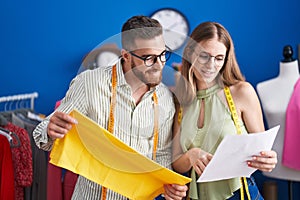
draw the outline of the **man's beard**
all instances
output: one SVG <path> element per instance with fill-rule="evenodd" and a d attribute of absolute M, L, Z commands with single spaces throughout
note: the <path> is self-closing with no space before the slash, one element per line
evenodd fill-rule
<path fill-rule="evenodd" d="M 132 60 L 131 64 L 131 68 L 136 77 L 140 78 L 138 79 L 140 80 L 144 83 L 149 87 L 154 87 L 161 83 L 162 77 L 162 73 L 160 69 L 160 75 L 157 79 L 156 77 L 157 80 L 151 80 L 151 78 L 147 78 L 146 74 L 141 71 L 137 68 L 139 68 Z M 154 70 L 156 69 L 152 69 L 149 71 Z M 154 67 L 153 65 L 152 67 Z"/>

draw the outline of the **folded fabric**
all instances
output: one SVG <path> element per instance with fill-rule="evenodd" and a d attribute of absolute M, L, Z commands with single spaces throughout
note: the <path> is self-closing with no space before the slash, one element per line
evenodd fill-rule
<path fill-rule="evenodd" d="M 105 129 L 76 110 L 73 110 L 70 114 L 78 121 L 64 138 L 56 140 L 50 155 L 50 162 L 55 165 L 67 169 L 83 176 L 90 180 L 110 189 L 131 199 L 147 200 L 152 199 L 164 192 L 163 184 L 178 184 L 183 185 L 189 183 L 191 179 L 181 175 L 162 166 L 148 158 L 140 154 L 110 133 Z"/>

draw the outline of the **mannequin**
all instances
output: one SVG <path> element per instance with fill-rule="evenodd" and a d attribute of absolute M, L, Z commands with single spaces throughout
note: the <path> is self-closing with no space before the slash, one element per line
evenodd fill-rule
<path fill-rule="evenodd" d="M 300 171 L 294 170 L 283 165 L 282 164 L 282 156 L 284 139 L 285 121 L 285 113 L 291 96 L 293 92 L 294 86 L 299 77 L 299 72 L 298 61 L 292 58 L 293 54 L 292 47 L 288 45 L 284 47 L 283 52 L 284 59 L 280 63 L 280 68 L 279 75 L 275 78 L 262 82 L 257 84 L 257 90 L 267 122 L 269 128 L 279 125 L 281 126 L 278 133 L 274 143 L 273 148 L 278 154 L 278 162 L 275 168 L 272 172 L 264 172 L 263 174 L 270 177 L 275 178 L 293 181 L 300 181 Z"/>

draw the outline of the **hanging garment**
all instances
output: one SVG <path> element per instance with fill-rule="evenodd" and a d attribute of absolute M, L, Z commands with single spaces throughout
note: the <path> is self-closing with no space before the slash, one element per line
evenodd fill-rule
<path fill-rule="evenodd" d="M 0 135 L 0 199 L 10 200 L 14 200 L 15 199 L 14 192 L 14 175 L 13 168 L 12 155 L 10 145 L 6 137 L 2 135 Z"/>
<path fill-rule="evenodd" d="M 33 182 L 31 186 L 26 188 L 25 191 L 25 200 L 34 200 L 32 199 L 42 200 L 46 199 L 47 191 L 47 152 L 44 151 L 38 148 L 35 143 L 33 138 L 32 133 L 34 129 L 39 122 L 40 121 L 33 120 L 28 118 L 23 115 L 25 114 L 17 113 L 16 112 L 16 117 L 18 117 L 22 122 L 24 127 L 27 131 L 29 135 L 31 144 L 32 151 L 33 167 Z"/>
<path fill-rule="evenodd" d="M 34 107 L 34 100 L 38 95 L 37 91 L 33 93 L 8 96 L 4 97 L 0 97 L 0 102 L 10 102 L 8 108 L 6 103 L 4 107 L 6 112 L 1 112 L 1 115 L 6 114 L 8 118 L 4 121 L 0 117 L 0 126 L 13 130 L 13 133 L 17 132 L 16 137 L 17 135 L 18 140 L 20 135 L 20 138 L 18 148 L 14 148 L 14 146 L 10 145 L 11 149 L 13 170 L 15 174 L 14 177 L 15 194 L 13 199 L 31 200 L 38 199 L 47 199 L 41 195 L 35 197 L 31 194 L 34 192 L 39 193 L 37 194 L 44 192 L 40 186 L 38 189 L 34 190 L 37 186 L 42 184 L 36 184 L 35 177 L 40 176 L 33 176 L 33 172 L 36 174 L 34 167 L 36 162 L 32 159 L 35 154 L 33 151 L 35 148 L 38 149 L 35 144 L 32 137 L 32 130 L 34 129 L 38 122 L 34 124 L 29 122 L 25 122 L 14 114 L 16 110 L 12 111 L 12 109 L 18 109 L 18 112 L 26 113 L 30 108 L 23 108 L 23 106 L 27 107 L 27 99 L 29 104 L 32 111 Z M 38 170 L 47 170 L 42 165 L 37 167 Z M 46 178 L 41 176 L 41 180 L 46 182 Z M 8 197 L 4 198 L 0 195 L 0 199 L 12 199 Z M 7 124 L 8 120 L 11 124 Z M 26 114 L 24 118 L 28 117 Z M 7 177 L 9 174 L 7 172 Z M 43 161 L 46 163 L 46 160 Z"/>
<path fill-rule="evenodd" d="M 24 200 L 46 199 L 47 177 L 47 153 L 36 146 L 34 140 L 32 136 L 32 132 L 33 130 L 39 122 L 39 121 L 27 118 L 27 111 L 35 112 L 33 110 L 25 109 L 21 109 L 23 110 L 18 110 L 6 112 L 1 113 L 7 120 L 18 127 L 22 128 L 26 130 L 29 137 L 31 148 L 32 166 L 33 172 L 33 176 L 32 185 L 25 187 L 24 196 Z"/>
<path fill-rule="evenodd" d="M 300 80 L 299 78 L 294 87 L 294 90 L 291 97 L 287 108 L 286 115 L 286 122 L 284 138 L 283 155 L 282 160 L 282 164 L 288 167 L 296 170 L 300 170 L 300 158 L 298 153 L 299 152 L 295 150 L 298 149 L 300 145 Z"/>
<path fill-rule="evenodd" d="M 24 188 L 29 186 L 32 184 L 33 176 L 32 157 L 32 153 L 30 141 L 29 136 L 26 130 L 13 124 L 10 121 L 8 124 L 4 126 L 5 129 L 15 133 L 16 134 L 20 141 L 20 145 L 19 147 L 11 148 L 13 164 L 15 177 L 14 179 L 15 181 L 15 200 L 23 200 L 24 198 Z"/>
<path fill-rule="evenodd" d="M 72 196 L 78 176 L 77 174 L 73 173 L 73 172 L 54 165 L 49 162 L 48 164 L 47 177 L 47 200 L 70 200 Z"/>

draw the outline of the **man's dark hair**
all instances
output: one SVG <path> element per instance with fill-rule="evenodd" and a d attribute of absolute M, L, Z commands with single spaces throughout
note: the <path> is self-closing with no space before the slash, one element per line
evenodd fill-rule
<path fill-rule="evenodd" d="M 135 44 L 135 40 L 138 39 L 152 39 L 156 37 L 157 36 L 162 35 L 163 32 L 161 24 L 155 19 L 150 18 L 150 17 L 140 15 L 138 16 L 134 16 L 127 20 L 124 24 L 122 28 L 122 47 L 127 50 L 132 50 L 136 48 Z"/>

